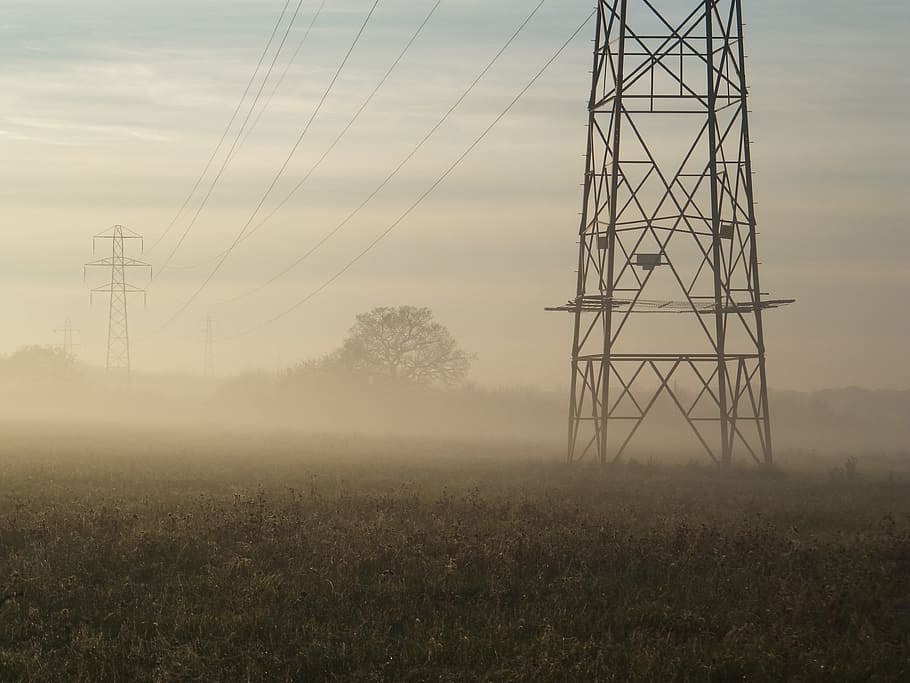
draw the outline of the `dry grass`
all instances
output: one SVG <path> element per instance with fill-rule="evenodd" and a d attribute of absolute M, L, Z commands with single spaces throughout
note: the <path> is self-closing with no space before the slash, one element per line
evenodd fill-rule
<path fill-rule="evenodd" d="M 523 449 L 487 446 L 328 439 L 299 443 L 289 439 L 179 438 L 120 433 L 109 439 L 71 432 L 61 436 L 23 435 L 5 442 L 0 464 L 0 680 L 140 681 L 145 680 L 561 680 L 906 680 L 910 674 L 910 486 L 898 476 L 861 476 L 852 481 L 820 476 L 633 466 L 569 469 Z"/>

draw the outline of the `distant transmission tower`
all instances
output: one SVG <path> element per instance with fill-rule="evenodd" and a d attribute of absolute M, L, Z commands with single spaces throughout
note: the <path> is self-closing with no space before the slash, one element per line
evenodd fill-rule
<path fill-rule="evenodd" d="M 55 330 L 55 333 L 62 334 L 63 340 L 62 344 L 56 346 L 61 349 L 68 358 L 73 358 L 75 345 L 74 341 L 75 335 L 79 333 L 81 330 L 74 329 L 71 321 L 68 317 L 65 321 L 63 328 Z"/>
<path fill-rule="evenodd" d="M 203 369 L 205 378 L 210 378 L 214 376 L 214 327 L 211 317 L 207 317 L 205 325 L 204 350 L 204 362 Z"/>
<path fill-rule="evenodd" d="M 128 296 L 132 294 L 145 294 L 145 290 L 129 284 L 126 280 L 127 270 L 131 268 L 149 268 L 151 274 L 151 265 L 125 256 L 125 246 L 128 241 L 139 240 L 142 250 L 142 237 L 124 226 L 116 225 L 106 232 L 93 237 L 93 253 L 99 240 L 109 240 L 111 244 L 111 256 L 85 264 L 85 268 L 92 267 L 110 268 L 110 282 L 92 290 L 92 297 L 96 294 L 108 294 L 110 305 L 106 367 L 109 381 L 128 386 L 130 378 L 131 366 L 128 317 Z"/>
<path fill-rule="evenodd" d="M 598 0 L 598 6 L 576 297 L 558 309 L 574 314 L 569 443 L 570 461 L 595 458 L 602 463 L 619 460 L 657 404 L 681 412 L 699 445 L 717 462 L 727 464 L 743 453 L 767 465 L 773 462 L 762 311 L 793 301 L 765 299 L 759 283 L 741 0 L 692 0 L 692 4 L 629 0 Z M 676 383 L 695 390 L 685 393 Z"/>

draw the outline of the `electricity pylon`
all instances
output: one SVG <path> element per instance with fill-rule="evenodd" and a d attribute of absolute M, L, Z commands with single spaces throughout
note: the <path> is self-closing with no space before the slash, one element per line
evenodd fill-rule
<path fill-rule="evenodd" d="M 74 344 L 75 335 L 80 333 L 80 330 L 74 329 L 71 321 L 68 317 L 65 321 L 63 328 L 55 330 L 56 334 L 62 334 L 63 338 L 63 343 L 58 345 L 55 347 L 62 349 L 65 355 L 70 359 L 74 358 L 74 354 L 75 342 Z"/>
<path fill-rule="evenodd" d="M 93 252 L 94 254 L 98 240 L 111 240 L 111 256 L 85 264 L 84 269 L 91 267 L 99 267 L 110 268 L 110 282 L 92 290 L 91 297 L 95 294 L 108 294 L 110 304 L 106 368 L 109 382 L 129 386 L 131 367 L 128 316 L 128 296 L 132 294 L 142 294 L 146 296 L 145 290 L 128 283 L 126 279 L 127 270 L 131 268 L 148 268 L 151 275 L 151 264 L 125 256 L 125 246 L 128 241 L 139 240 L 142 251 L 142 236 L 121 225 L 115 225 L 109 231 L 93 236 Z"/>
<path fill-rule="evenodd" d="M 697 442 L 715 462 L 727 464 L 743 453 L 766 465 L 773 462 L 762 311 L 793 301 L 766 299 L 760 288 L 741 0 L 691 0 L 690 6 L 641 0 L 598 0 L 576 296 L 560 309 L 574 315 L 569 438 L 569 461 L 595 458 L 603 464 L 620 459 L 658 402 L 682 413 Z M 679 385 L 695 390 L 686 394 Z"/>
<path fill-rule="evenodd" d="M 203 372 L 205 378 L 211 378 L 214 374 L 214 327 L 211 317 L 207 317 L 205 325 Z"/>

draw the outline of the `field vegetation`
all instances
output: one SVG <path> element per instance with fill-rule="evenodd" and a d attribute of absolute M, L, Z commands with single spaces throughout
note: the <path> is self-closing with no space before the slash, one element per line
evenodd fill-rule
<path fill-rule="evenodd" d="M 53 681 L 290 680 L 418 681 L 909 680 L 910 669 L 910 472 L 903 463 L 836 465 L 794 472 L 628 463 L 608 468 L 565 467 L 557 451 L 510 444 L 329 437 L 174 435 L 110 427 L 102 432 L 60 428 L 8 429 L 0 453 L 0 679 Z"/>

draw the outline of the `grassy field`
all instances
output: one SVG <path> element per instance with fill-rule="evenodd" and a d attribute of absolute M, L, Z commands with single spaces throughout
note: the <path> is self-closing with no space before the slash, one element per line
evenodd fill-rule
<path fill-rule="evenodd" d="M 102 435 L 56 430 L 6 430 L 0 460 L 0 679 L 52 681 L 243 680 L 548 681 L 910 680 L 910 471 L 860 471 L 854 480 L 822 470 L 800 472 L 719 471 L 706 467 L 617 466 L 606 469 L 564 467 L 557 453 L 517 446 L 329 438 L 165 436 L 114 430 Z"/>

